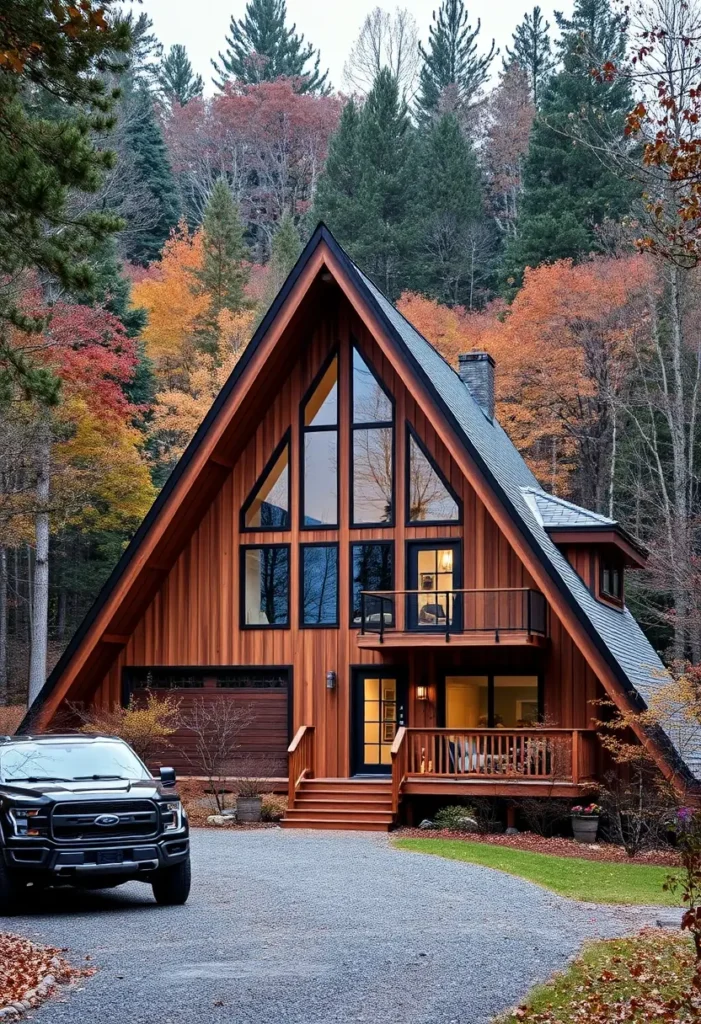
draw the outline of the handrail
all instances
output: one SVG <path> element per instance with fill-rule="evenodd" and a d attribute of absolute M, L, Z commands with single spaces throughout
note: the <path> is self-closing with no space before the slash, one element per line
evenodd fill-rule
<path fill-rule="evenodd" d="M 392 813 L 396 817 L 398 813 L 402 785 L 406 774 L 407 754 L 407 749 L 405 742 L 407 731 L 406 727 L 400 726 L 396 733 L 391 749 L 392 769 Z"/>
<path fill-rule="evenodd" d="M 293 806 L 296 792 L 304 778 L 310 778 L 314 776 L 314 726 L 304 725 L 300 726 L 288 748 L 288 808 Z"/>
<path fill-rule="evenodd" d="M 407 589 L 387 591 L 375 590 L 377 591 L 361 590 L 359 594 L 370 596 L 399 596 L 411 594 L 440 593 L 450 592 L 451 593 L 525 593 L 529 592 L 542 593 L 531 587 L 521 587 L 519 588 L 451 588 L 447 591 L 439 588 L 427 591 L 422 589 Z"/>

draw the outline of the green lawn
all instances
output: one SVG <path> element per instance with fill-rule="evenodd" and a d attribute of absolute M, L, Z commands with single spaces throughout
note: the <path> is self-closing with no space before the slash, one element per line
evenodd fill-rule
<path fill-rule="evenodd" d="M 526 997 L 515 1015 L 512 1010 L 499 1017 L 497 1024 L 506 1024 L 516 1019 L 528 1024 L 570 1024 L 574 1021 L 586 1021 L 597 1024 L 616 1024 L 621 1021 L 638 1024 L 646 1024 L 653 1020 L 687 1023 L 700 1020 L 701 996 L 692 989 L 694 958 L 691 940 L 678 934 L 649 931 L 633 938 L 592 942 L 566 971 L 557 974 L 548 982 L 534 988 Z"/>
<path fill-rule="evenodd" d="M 669 873 L 669 868 L 622 863 L 612 863 L 546 855 L 486 843 L 441 839 L 398 839 L 394 844 L 398 849 L 444 857 L 490 867 L 521 877 L 551 890 L 565 897 L 601 903 L 627 904 L 678 905 L 673 895 L 663 890 L 663 884 Z"/>

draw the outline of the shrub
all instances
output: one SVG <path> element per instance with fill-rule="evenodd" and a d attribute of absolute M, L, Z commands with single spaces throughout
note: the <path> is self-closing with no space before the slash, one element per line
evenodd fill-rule
<path fill-rule="evenodd" d="M 263 799 L 261 812 L 262 820 L 268 822 L 279 822 L 284 815 L 287 808 L 287 798 L 283 796 L 270 793 L 266 795 Z"/>
<path fill-rule="evenodd" d="M 607 774 L 600 792 L 600 801 L 603 817 L 603 831 L 605 838 L 623 847 L 630 858 L 643 850 L 658 849 L 669 845 L 669 835 L 675 824 L 675 809 L 671 796 L 658 772 L 642 762 L 629 764 L 628 770 Z"/>
<path fill-rule="evenodd" d="M 471 806 L 457 805 L 449 805 L 440 809 L 434 817 L 434 823 L 437 829 L 464 832 L 475 832 L 480 830 L 475 809 Z"/>
<path fill-rule="evenodd" d="M 150 691 L 146 691 L 146 701 L 137 703 L 133 695 L 126 707 L 117 707 L 105 710 L 71 705 L 71 710 L 81 720 L 80 732 L 116 736 L 127 742 L 141 759 L 147 761 L 152 759 L 170 745 L 169 738 L 180 726 L 180 701 L 169 695 L 162 699 Z"/>
<path fill-rule="evenodd" d="M 566 801 L 547 797 L 543 798 L 533 797 L 514 801 L 514 805 L 520 813 L 528 830 L 540 836 L 548 838 L 552 836 L 559 825 L 569 818 L 570 810 L 569 805 Z"/>

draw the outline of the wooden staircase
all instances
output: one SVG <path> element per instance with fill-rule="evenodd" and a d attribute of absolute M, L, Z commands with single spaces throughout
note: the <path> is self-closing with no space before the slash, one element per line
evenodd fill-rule
<path fill-rule="evenodd" d="M 390 779 L 341 779 L 303 778 L 298 784 L 281 824 L 285 828 L 387 831 L 392 827 L 394 819 L 392 811 L 392 784 Z"/>

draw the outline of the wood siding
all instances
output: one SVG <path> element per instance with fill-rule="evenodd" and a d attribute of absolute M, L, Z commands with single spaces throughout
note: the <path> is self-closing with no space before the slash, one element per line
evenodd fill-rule
<path fill-rule="evenodd" d="M 222 484 L 182 552 L 160 583 L 147 610 L 128 632 L 129 637 L 104 678 L 96 683 L 92 699 L 102 705 L 120 701 L 122 668 L 133 665 L 292 665 L 294 673 L 292 728 L 314 724 L 318 775 L 347 776 L 350 770 L 350 698 L 352 666 L 382 663 L 382 652 L 358 649 L 355 627 L 350 626 L 350 541 L 394 540 L 395 588 L 406 587 L 405 542 L 412 539 L 461 538 L 464 588 L 534 587 L 533 580 L 418 406 L 336 286 L 330 287 L 306 333 L 296 330 L 289 340 L 290 371 L 276 378 L 284 382 L 270 401 L 270 378 L 266 382 L 256 411 L 247 414 L 241 452 L 230 471 L 222 470 Z M 546 721 L 567 728 L 586 727 L 597 714 L 590 702 L 604 695 L 595 676 L 555 614 L 549 613 L 551 642 L 545 650 L 485 649 L 392 651 L 385 661 L 407 667 L 410 686 L 409 725 L 435 726 L 440 680 L 445 670 L 531 672 L 543 675 Z M 349 529 L 350 373 L 352 336 L 395 400 L 395 527 Z M 333 347 L 339 350 L 339 468 L 340 528 L 300 531 L 299 402 Z M 290 628 L 240 630 L 239 543 L 290 543 Z M 463 525 L 412 527 L 405 526 L 405 423 L 409 421 L 463 503 Z M 330 540 L 339 543 L 339 628 L 299 628 L 299 543 Z M 239 533 L 240 508 L 286 430 L 291 429 L 291 530 Z M 429 685 L 429 701 L 414 700 L 417 682 Z M 332 669 L 338 676 L 335 690 L 326 689 L 326 673 Z M 267 365 L 261 372 L 266 377 L 276 371 Z"/>

